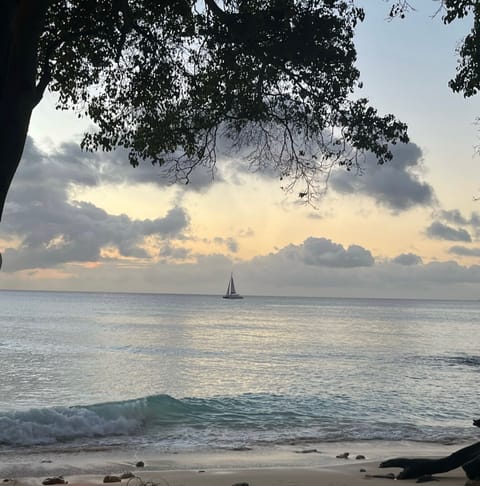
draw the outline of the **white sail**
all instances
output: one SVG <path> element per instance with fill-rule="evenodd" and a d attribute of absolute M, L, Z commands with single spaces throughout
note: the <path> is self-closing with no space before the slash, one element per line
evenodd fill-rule
<path fill-rule="evenodd" d="M 232 271 L 231 275 L 227 288 L 226 294 L 222 298 L 229 299 L 244 299 L 241 295 L 236 292 L 235 286 L 233 278 L 233 273 Z"/>
<path fill-rule="evenodd" d="M 231 275 L 230 286 L 230 294 L 236 294 L 236 292 L 233 278 L 233 274 Z"/>

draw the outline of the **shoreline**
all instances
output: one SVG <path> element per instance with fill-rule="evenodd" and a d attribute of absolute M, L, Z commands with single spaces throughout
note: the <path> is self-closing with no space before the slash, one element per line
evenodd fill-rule
<path fill-rule="evenodd" d="M 378 463 L 366 462 L 361 465 L 357 464 L 346 464 L 334 466 L 312 467 L 276 467 L 199 470 L 195 469 L 187 470 L 149 470 L 135 471 L 135 477 L 131 479 L 125 479 L 120 483 L 113 483 L 126 486 L 246 486 L 392 486 L 392 479 L 385 477 L 372 477 L 375 475 L 398 474 L 399 468 L 392 468 L 387 470 L 378 468 Z M 70 486 L 102 486 L 105 475 L 81 474 L 64 477 Z M 444 486 L 463 486 L 467 480 L 461 468 L 435 477 Z M 40 486 L 44 478 L 38 477 L 21 477 L 8 479 L 4 484 L 8 486 Z M 401 480 L 406 486 L 410 486 L 417 483 L 415 479 Z"/>
<path fill-rule="evenodd" d="M 45 455 L 35 453 L 8 456 L 0 454 L 0 479 L 11 479 L 3 484 L 40 485 L 42 480 L 48 477 L 63 476 L 70 485 L 102 484 L 105 475 L 119 475 L 125 472 L 131 472 L 143 480 L 173 486 L 187 486 L 191 485 L 206 486 L 222 485 L 231 486 L 236 483 L 247 483 L 251 486 L 262 485 L 311 486 L 315 485 L 336 486 L 364 486 L 367 479 L 374 480 L 373 486 L 388 486 L 392 479 L 380 478 L 366 478 L 365 475 L 399 473 L 399 468 L 378 469 L 379 462 L 394 457 L 438 457 L 450 454 L 463 446 L 459 444 L 448 445 L 402 441 L 361 441 L 353 442 L 312 443 L 292 446 L 235 451 L 208 451 L 177 453 L 165 453 L 152 450 L 122 451 L 114 448 L 99 451 L 56 453 Z M 466 478 L 461 468 L 438 476 L 444 482 L 456 478 L 455 485 L 464 484 Z M 336 457 L 349 451 L 349 459 Z M 144 462 L 144 467 L 135 467 L 138 461 Z M 130 482 L 129 486 L 141 486 L 138 482 Z M 356 459 L 357 455 L 362 455 L 366 459 Z M 126 485 L 128 480 L 123 480 L 121 484 Z M 416 480 L 404 480 L 411 483 Z M 366 468 L 366 472 L 359 471 Z"/>

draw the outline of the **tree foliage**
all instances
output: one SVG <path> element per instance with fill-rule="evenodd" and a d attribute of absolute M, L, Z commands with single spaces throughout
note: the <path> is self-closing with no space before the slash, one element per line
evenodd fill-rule
<path fill-rule="evenodd" d="M 232 0 L 216 1 L 158 0 L 54 0 L 50 2 L 39 52 L 39 79 L 49 80 L 49 88 L 59 96 L 59 108 L 75 108 L 79 116 L 87 115 L 98 128 L 84 137 L 83 147 L 90 150 L 125 147 L 134 166 L 144 159 L 160 164 L 172 175 L 187 182 L 191 170 L 199 163 L 211 168 L 216 164 L 219 144 L 241 151 L 253 168 L 273 167 L 291 189 L 300 180 L 301 192 L 308 198 L 318 195 L 318 175 L 336 163 L 351 168 L 363 152 L 371 151 L 381 164 L 393 157 L 388 144 L 408 141 L 406 126 L 392 115 L 380 116 L 367 100 L 356 95 L 359 81 L 354 42 L 354 29 L 365 13 L 350 0 Z"/>
<path fill-rule="evenodd" d="M 238 150 L 254 170 L 268 167 L 276 172 L 288 190 L 298 186 L 300 195 L 310 200 L 322 192 L 324 176 L 336 165 L 355 167 L 365 152 L 373 153 L 380 164 L 392 159 L 391 144 L 408 141 L 406 126 L 391 114 L 380 115 L 362 95 L 354 41 L 355 28 L 364 18 L 364 11 L 351 0 L 3 0 L 0 4 L 0 144 L 4 152 L 0 169 L 0 215 L 11 180 L 20 161 L 31 113 L 47 88 L 58 95 L 58 108 L 75 110 L 79 116 L 88 116 L 97 128 L 84 136 L 83 147 L 89 150 L 125 148 L 133 166 L 145 160 L 162 165 L 168 176 L 187 182 L 194 167 L 200 164 L 213 169 L 221 149 Z M 468 96 L 474 96 L 479 90 L 479 3 L 475 0 L 442 0 L 441 7 L 445 24 L 473 13 L 474 27 L 460 48 L 457 75 L 451 82 L 452 89 Z M 412 6 L 405 0 L 390 2 L 392 16 L 401 16 Z"/>

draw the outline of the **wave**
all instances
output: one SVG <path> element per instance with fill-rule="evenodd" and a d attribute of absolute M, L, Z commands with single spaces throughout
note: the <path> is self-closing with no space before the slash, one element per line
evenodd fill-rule
<path fill-rule="evenodd" d="M 0 444 L 16 446 L 43 445 L 70 441 L 81 438 L 91 438 L 132 435 L 141 432 L 143 425 L 156 413 L 162 414 L 163 407 L 165 416 L 176 414 L 182 403 L 165 394 L 156 396 L 124 401 L 98 404 L 87 406 L 56 407 L 6 413 L 0 413 Z"/>
<path fill-rule="evenodd" d="M 422 426 L 412 423 L 387 420 L 381 409 L 356 408 L 356 417 L 352 417 L 353 404 L 345 397 L 337 396 L 328 398 L 314 397 L 292 397 L 267 394 L 245 394 L 234 397 L 192 398 L 176 399 L 168 395 L 157 395 L 123 401 L 102 403 L 86 406 L 56 407 L 4 413 L 0 413 L 0 445 L 12 447 L 63 444 L 80 441 L 90 447 L 92 443 L 111 444 L 115 436 L 122 443 L 143 443 L 162 444 L 177 447 L 181 444 L 192 446 L 196 445 L 221 447 L 248 443 L 267 444 L 293 443 L 306 437 L 313 442 L 329 441 L 403 439 L 441 442 L 465 438 L 470 435 L 465 429 L 453 426 Z"/>
<path fill-rule="evenodd" d="M 285 397 L 251 395 L 247 394 L 240 397 L 212 398 L 187 398 L 179 400 L 167 395 L 163 394 L 123 401 L 102 403 L 87 406 L 55 407 L 13 412 L 0 413 L 0 444 L 15 446 L 47 445 L 81 439 L 147 434 L 168 435 L 175 429 L 206 429 L 210 427 L 227 427 L 231 429 L 271 429 L 288 421 L 300 423 L 306 420 L 303 413 L 294 412 Z M 282 405 L 272 406 L 276 398 L 282 401 Z"/>

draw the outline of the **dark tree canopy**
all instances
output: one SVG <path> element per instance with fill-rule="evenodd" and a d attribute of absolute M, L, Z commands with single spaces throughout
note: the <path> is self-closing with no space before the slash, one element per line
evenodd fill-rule
<path fill-rule="evenodd" d="M 228 0 L 218 4 L 211 0 L 205 2 L 132 0 L 111 2 L 79 0 L 75 2 L 52 2 L 40 46 L 40 67 L 52 80 L 49 89 L 59 93 L 61 108 L 73 107 L 96 123 L 98 131 L 86 135 L 83 144 L 85 148 L 110 150 L 118 146 L 126 148 L 133 166 L 145 159 L 161 164 L 177 178 L 187 181 L 190 172 L 196 164 L 215 165 L 218 140 L 244 151 L 254 168 L 272 167 L 287 180 L 307 183 L 302 189 L 309 197 L 315 194 L 315 173 L 335 162 L 349 166 L 355 162 L 360 151 L 373 151 L 381 164 L 392 157 L 387 144 L 407 141 L 406 126 L 390 115 L 380 117 L 364 98 L 356 99 L 352 96 L 359 80 L 353 36 L 356 23 L 363 19 L 364 12 L 346 0 Z"/>
<path fill-rule="evenodd" d="M 391 114 L 381 115 L 361 96 L 354 41 L 355 26 L 364 19 L 364 11 L 350 0 L 4 0 L 0 4 L 0 144 L 3 154 L 0 170 L 0 216 L 8 189 L 21 157 L 31 113 L 47 88 L 58 95 L 58 108 L 75 110 L 79 116 L 87 116 L 96 124 L 96 130 L 84 136 L 83 147 L 89 150 L 126 148 L 133 166 L 144 160 L 162 165 L 169 176 L 187 182 L 192 169 L 199 163 L 213 169 L 219 148 L 239 150 L 254 169 L 271 168 L 284 180 L 286 189 L 293 189 L 298 182 L 299 194 L 309 200 L 319 194 L 321 175 L 337 164 L 350 169 L 366 151 L 373 153 L 381 164 L 391 159 L 390 144 L 408 141 L 406 126 Z M 470 97 L 477 93 L 479 85 L 479 5 L 476 0 L 443 0 L 443 20 L 447 22 L 474 13 L 474 27 L 459 51 L 460 59 L 456 78 L 450 82 L 452 89 Z M 411 6 L 405 1 L 392 2 L 392 16 L 401 15 Z"/>
<path fill-rule="evenodd" d="M 47 87 L 59 97 L 58 107 L 74 109 L 80 116 L 87 115 L 98 128 L 84 137 L 83 148 L 109 150 L 124 146 L 133 165 L 145 160 L 161 164 L 170 175 L 188 182 L 189 173 L 198 164 L 214 167 L 218 146 L 240 150 L 254 168 L 272 167 L 288 184 L 302 181 L 301 191 L 308 199 L 317 193 L 316 174 L 338 163 L 350 168 L 364 151 L 371 151 L 381 164 L 392 157 L 388 144 L 408 141 L 406 126 L 391 115 L 379 115 L 366 99 L 354 94 L 360 82 L 353 39 L 356 24 L 364 18 L 364 12 L 349 0 L 211 0 L 6 0 L 0 10 L 11 14 L 11 45 L 6 48 L 15 50 L 19 32 L 17 22 L 21 9 L 39 34 L 37 39 L 27 39 L 33 49 L 27 62 L 36 74 L 21 82 L 32 91 L 29 102 L 32 109 Z M 5 57 L 0 64 L 8 68 L 2 75 L 2 85 L 11 72 Z M 9 184 L 2 188 L 4 197 Z"/>

